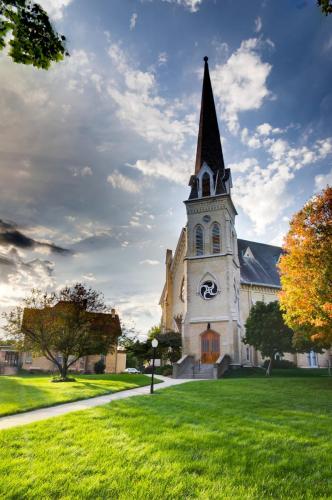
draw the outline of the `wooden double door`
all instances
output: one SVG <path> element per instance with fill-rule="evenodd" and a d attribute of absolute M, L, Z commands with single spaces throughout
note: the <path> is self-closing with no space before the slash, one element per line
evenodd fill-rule
<path fill-rule="evenodd" d="M 201 335 L 201 362 L 204 363 L 211 363 L 211 364 L 216 362 L 220 355 L 220 335 L 215 332 L 211 330 L 208 330 Z"/>

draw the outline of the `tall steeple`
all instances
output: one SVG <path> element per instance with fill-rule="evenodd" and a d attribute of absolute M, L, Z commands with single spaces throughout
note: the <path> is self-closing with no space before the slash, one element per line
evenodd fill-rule
<path fill-rule="evenodd" d="M 208 57 L 204 56 L 204 73 L 202 93 L 200 117 L 195 168 L 195 175 L 198 174 L 204 162 L 208 165 L 215 174 L 219 173 L 219 178 L 223 179 L 225 169 L 218 124 L 215 106 L 208 65 Z"/>

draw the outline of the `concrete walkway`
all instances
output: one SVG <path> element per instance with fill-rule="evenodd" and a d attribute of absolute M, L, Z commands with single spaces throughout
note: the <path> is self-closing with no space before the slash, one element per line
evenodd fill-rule
<path fill-rule="evenodd" d="M 84 410 L 109 403 L 113 401 L 140 395 L 146 395 L 150 393 L 150 386 L 145 386 L 96 397 L 74 402 L 56 405 L 56 406 L 29 411 L 22 413 L 8 416 L 0 417 L 0 430 L 7 429 L 18 426 L 20 426 L 46 419 L 66 414 L 75 411 Z M 158 375 L 157 378 L 164 382 L 155 385 L 153 389 L 158 390 L 168 387 L 192 381 L 191 379 L 174 379 Z"/>

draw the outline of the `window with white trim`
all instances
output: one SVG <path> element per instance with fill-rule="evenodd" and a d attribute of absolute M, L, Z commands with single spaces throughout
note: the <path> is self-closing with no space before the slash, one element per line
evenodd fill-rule
<path fill-rule="evenodd" d="M 314 368 L 318 367 L 318 360 L 317 353 L 312 350 L 308 353 L 308 363 L 309 367 Z"/>

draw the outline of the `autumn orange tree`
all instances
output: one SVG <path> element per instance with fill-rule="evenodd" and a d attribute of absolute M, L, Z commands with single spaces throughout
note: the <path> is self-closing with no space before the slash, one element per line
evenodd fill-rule
<path fill-rule="evenodd" d="M 307 202 L 301 210 L 294 215 L 290 223 L 290 229 L 284 241 L 284 253 L 280 260 L 279 267 L 281 274 L 282 291 L 279 296 L 286 323 L 295 331 L 294 342 L 297 347 L 327 347 L 332 345 L 332 188 L 328 186 L 327 188 Z"/>

